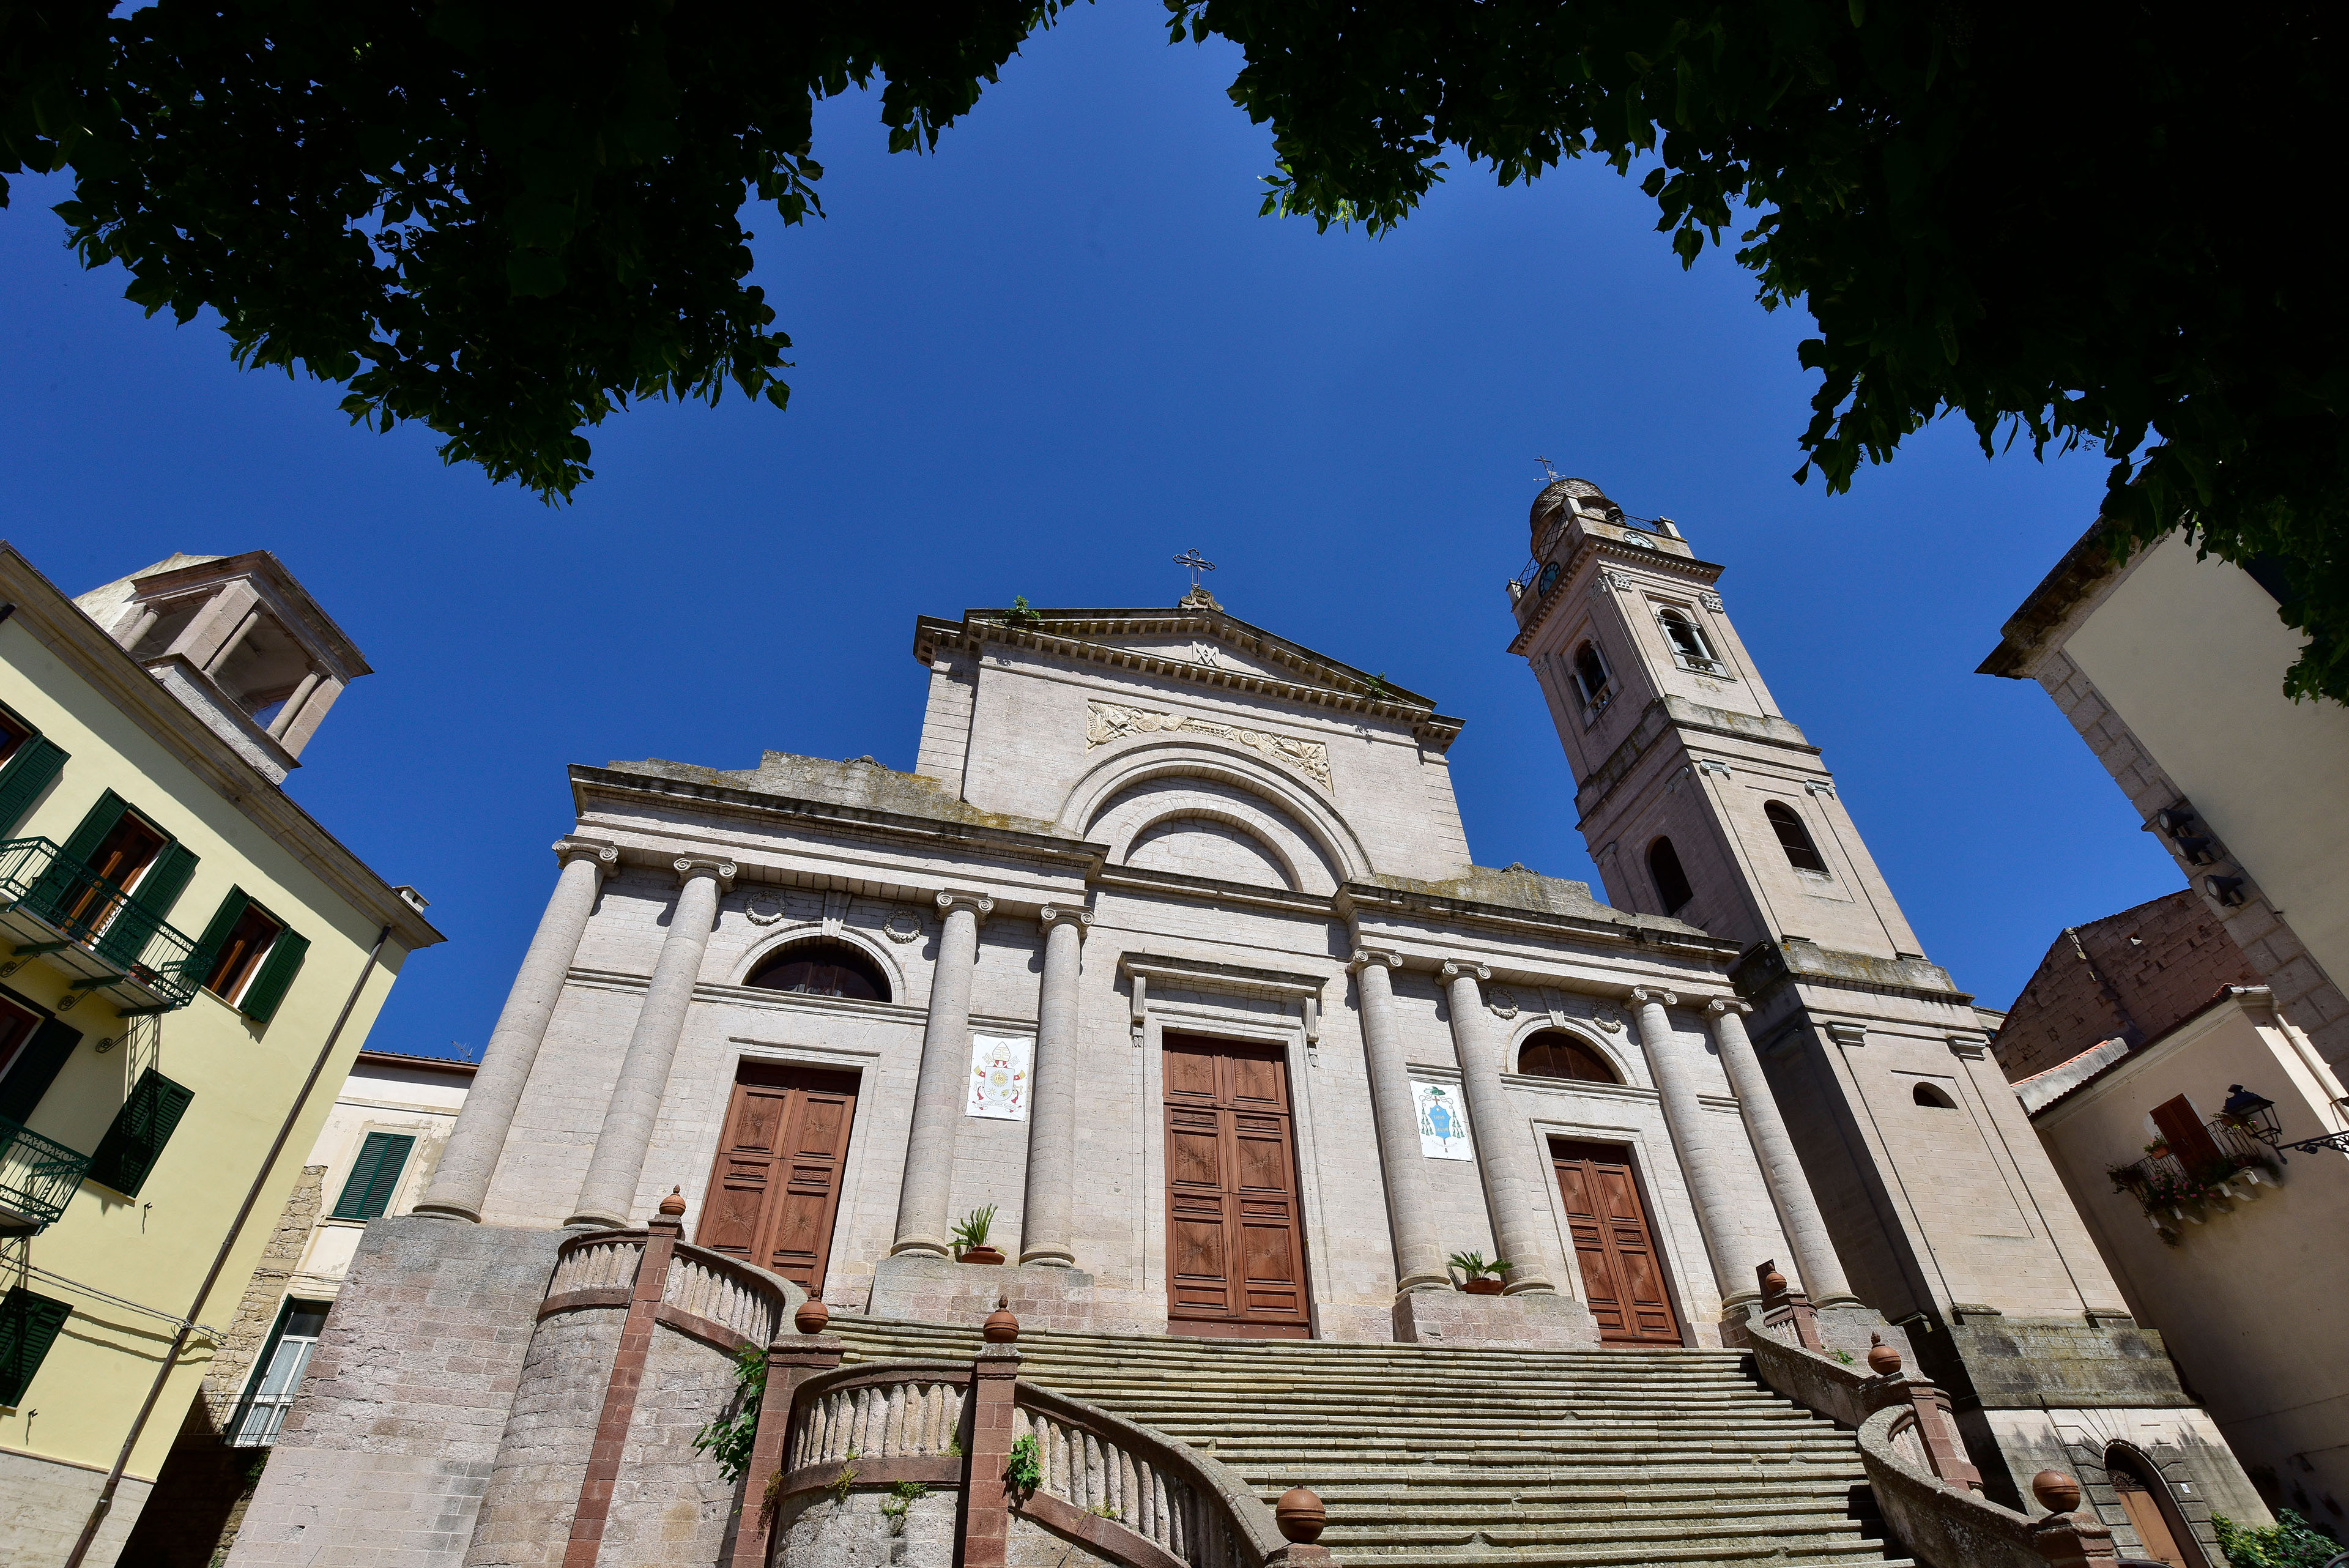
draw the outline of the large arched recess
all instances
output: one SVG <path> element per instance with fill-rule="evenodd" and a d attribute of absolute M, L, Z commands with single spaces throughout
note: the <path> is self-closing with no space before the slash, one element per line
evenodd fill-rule
<path fill-rule="evenodd" d="M 1158 779 L 1190 777 L 1222 784 L 1265 800 L 1291 820 L 1292 831 L 1301 831 L 1318 850 L 1338 881 L 1368 879 L 1373 865 L 1357 835 L 1328 802 L 1301 782 L 1280 776 L 1243 747 L 1222 745 L 1199 735 L 1133 744 L 1102 759 L 1080 777 L 1065 799 L 1057 825 L 1064 831 L 1087 838 L 1118 797 L 1137 785 Z M 1315 891 L 1308 867 L 1299 866 L 1300 886 Z M 1126 840 L 1147 825 L 1130 826 Z"/>
<path fill-rule="evenodd" d="M 1131 782 L 1103 803 L 1087 833 L 1088 838 L 1109 846 L 1111 864 L 1132 864 L 1143 841 L 1159 828 L 1178 828 L 1184 823 L 1210 823 L 1237 833 L 1278 867 L 1278 887 L 1324 896 L 1336 892 L 1337 872 L 1317 840 L 1282 808 L 1260 795 L 1219 780 L 1183 773 Z"/>

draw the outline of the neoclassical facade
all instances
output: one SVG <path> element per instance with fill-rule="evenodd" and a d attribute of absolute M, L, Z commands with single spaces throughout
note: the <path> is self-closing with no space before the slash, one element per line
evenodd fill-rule
<path fill-rule="evenodd" d="M 729 1348 L 763 1344 L 802 1292 L 869 1317 L 973 1326 L 1004 1298 L 1030 1330 L 1551 1348 L 1744 1344 L 1767 1263 L 1816 1306 L 1828 1349 L 1864 1356 L 1877 1333 L 1944 1383 L 1992 1495 L 2112 1432 L 2211 1493 L 2259 1502 L 2150 1334 L 2137 1330 L 1985 1046 L 1985 1019 L 1921 953 L 1810 746 L 1753 671 L 1702 563 L 1671 524 L 1637 525 L 1589 484 L 1561 480 L 1536 501 L 1533 560 L 1511 585 L 1516 641 L 1551 700 L 1608 890 L 1472 861 L 1446 755 L 1461 727 L 1428 700 L 1234 618 L 1198 588 L 1172 609 L 990 609 L 915 624 L 927 701 L 915 771 L 771 753 L 747 770 L 651 760 L 571 770 L 575 811 L 546 909 L 418 1213 L 371 1227 L 241 1537 L 232 1568 L 313 1563 L 316 1534 L 409 1511 L 419 1565 L 670 1562 L 695 1529 L 715 1553 L 732 1502 L 687 1440 L 730 1397 Z"/>

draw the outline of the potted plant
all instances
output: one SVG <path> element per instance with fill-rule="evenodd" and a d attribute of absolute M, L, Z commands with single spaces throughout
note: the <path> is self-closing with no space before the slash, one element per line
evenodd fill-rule
<path fill-rule="evenodd" d="M 2147 1155 L 2157 1159 L 2167 1158 L 2170 1151 L 2166 1137 L 2158 1137 L 2144 1146 L 2144 1150 Z"/>
<path fill-rule="evenodd" d="M 1006 1262 L 1003 1252 L 985 1244 L 998 1207 L 991 1203 L 973 1211 L 954 1226 L 954 1236 L 959 1249 L 959 1261 L 968 1263 L 999 1265 Z"/>
<path fill-rule="evenodd" d="M 1459 1270 L 1464 1277 L 1459 1289 L 1467 1293 L 1485 1295 L 1499 1295 L 1505 1287 L 1501 1275 L 1512 1265 L 1506 1260 L 1486 1261 L 1480 1251 L 1453 1253 L 1448 1262 L 1450 1266 Z"/>

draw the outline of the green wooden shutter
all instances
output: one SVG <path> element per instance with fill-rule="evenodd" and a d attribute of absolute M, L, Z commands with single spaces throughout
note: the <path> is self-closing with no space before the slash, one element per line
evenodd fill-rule
<path fill-rule="evenodd" d="M 0 837 L 14 833 L 40 793 L 59 774 L 69 754 L 45 738 L 36 735 L 27 739 L 0 772 Z"/>
<path fill-rule="evenodd" d="M 266 1023 L 272 1018 L 302 965 L 310 943 L 289 929 L 281 930 L 246 990 L 239 1009 L 256 1023 Z"/>
<path fill-rule="evenodd" d="M 192 1091 L 150 1068 L 142 1075 L 94 1153 L 86 1177 L 129 1197 L 136 1197 L 192 1099 Z"/>
<path fill-rule="evenodd" d="M 23 1125 L 26 1122 L 59 1072 L 80 1043 L 81 1033 L 60 1020 L 51 1018 L 40 1025 L 0 1080 L 0 1115 Z"/>
<path fill-rule="evenodd" d="M 415 1141 L 413 1137 L 380 1132 L 368 1132 L 359 1155 L 330 1217 L 363 1220 L 381 1217 L 388 1210 Z"/>
<path fill-rule="evenodd" d="M 155 857 L 133 894 L 137 901 L 150 910 L 158 919 L 167 920 L 176 902 L 185 889 L 198 864 L 200 858 L 177 839 L 168 842 Z"/>
<path fill-rule="evenodd" d="M 202 980 L 208 980 L 220 950 L 228 940 L 251 901 L 239 887 L 233 888 L 204 929 L 197 944 L 196 953 L 191 961 L 191 971 Z"/>
<path fill-rule="evenodd" d="M 63 846 L 60 858 L 38 879 L 23 902 L 36 913 L 55 925 L 86 887 L 86 863 L 126 813 L 127 804 L 109 788 L 101 796 Z"/>
<path fill-rule="evenodd" d="M 70 1304 L 13 1286 L 0 1301 L 0 1406 L 18 1407 L 70 1312 Z"/>

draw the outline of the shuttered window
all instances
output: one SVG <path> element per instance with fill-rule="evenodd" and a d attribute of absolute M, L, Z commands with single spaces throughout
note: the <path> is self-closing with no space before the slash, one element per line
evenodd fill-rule
<path fill-rule="evenodd" d="M 68 754 L 13 712 L 0 707 L 0 837 L 13 836 L 38 796 L 60 774 Z"/>
<path fill-rule="evenodd" d="M 11 1287 L 0 1301 L 0 1406 L 18 1407 L 71 1310 L 68 1304 L 20 1287 Z"/>
<path fill-rule="evenodd" d="M 44 1095 L 82 1040 L 80 1032 L 10 991 L 9 999 L 41 1020 L 25 1043 L 0 1070 L 0 1115 L 21 1125 L 29 1120 Z"/>
<path fill-rule="evenodd" d="M 198 967 L 205 973 L 205 987 L 259 1023 L 272 1018 L 305 960 L 309 941 L 290 929 L 240 888 L 233 888 L 200 939 Z"/>
<path fill-rule="evenodd" d="M 192 1091 L 167 1078 L 150 1067 L 143 1074 L 94 1152 L 86 1178 L 129 1197 L 136 1197 L 192 1100 Z"/>
<path fill-rule="evenodd" d="M 357 1160 L 330 1216 L 336 1219 L 366 1220 L 383 1216 L 389 1208 L 415 1140 L 412 1136 L 371 1131 L 366 1137 Z"/>

